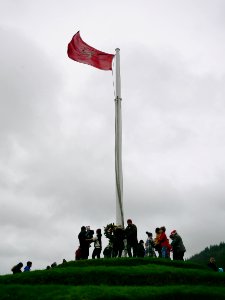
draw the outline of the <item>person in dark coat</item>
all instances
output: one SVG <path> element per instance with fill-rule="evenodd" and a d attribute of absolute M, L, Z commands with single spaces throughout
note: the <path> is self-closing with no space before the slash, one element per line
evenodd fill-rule
<path fill-rule="evenodd" d="M 12 268 L 11 270 L 13 273 L 14 274 L 23 272 L 21 270 L 22 266 L 23 268 L 23 263 L 21 262 L 19 263 Z"/>
<path fill-rule="evenodd" d="M 125 232 L 122 226 L 117 226 L 117 227 L 114 232 L 113 249 L 113 257 L 121 257 L 122 253 L 123 249 L 124 251 L 124 246 Z"/>
<path fill-rule="evenodd" d="M 132 254 L 131 249 L 133 249 L 133 257 L 136 257 L 137 255 L 137 247 L 138 243 L 137 236 L 137 228 L 135 224 L 133 224 L 131 219 L 128 219 L 127 222 L 127 226 L 125 230 L 125 233 L 127 241 L 127 248 L 128 256 L 131 257 L 132 257 Z"/>
<path fill-rule="evenodd" d="M 90 242 L 88 238 L 87 240 L 87 234 L 86 227 L 84 226 L 81 227 L 81 232 L 79 233 L 78 238 L 80 243 L 81 259 L 88 259 L 89 254 L 89 250 Z"/>
<path fill-rule="evenodd" d="M 209 268 L 216 272 L 218 272 L 218 268 L 216 264 L 215 258 L 214 257 L 210 257 L 210 259 L 208 265 Z"/>
<path fill-rule="evenodd" d="M 145 255 L 144 241 L 142 240 L 140 240 L 137 246 L 137 257 L 144 257 Z"/>
<path fill-rule="evenodd" d="M 170 235 L 171 240 L 172 240 L 171 244 L 173 253 L 173 260 L 183 260 L 184 254 L 186 250 L 181 237 L 177 232 L 176 230 L 173 230 Z"/>

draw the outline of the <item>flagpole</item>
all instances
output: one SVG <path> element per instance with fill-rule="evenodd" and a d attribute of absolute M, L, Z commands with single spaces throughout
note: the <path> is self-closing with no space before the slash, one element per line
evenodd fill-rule
<path fill-rule="evenodd" d="M 117 48 L 115 49 L 116 53 L 115 58 L 116 62 L 115 73 L 116 77 L 115 102 L 115 164 L 116 186 L 116 225 L 121 225 L 124 229 L 124 223 L 123 200 L 123 185 L 122 162 L 122 125 L 121 102 L 122 101 L 121 94 L 121 89 L 120 66 L 120 50 L 121 49 Z"/>

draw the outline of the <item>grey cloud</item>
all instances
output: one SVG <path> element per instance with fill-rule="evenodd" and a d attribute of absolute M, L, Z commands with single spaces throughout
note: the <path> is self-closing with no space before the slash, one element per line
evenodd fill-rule
<path fill-rule="evenodd" d="M 1 135 L 6 131 L 8 135 L 13 136 L 18 135 L 21 137 L 27 134 L 31 138 L 35 135 L 41 135 L 38 131 L 41 126 L 46 125 L 46 117 L 48 118 L 48 122 L 58 118 L 54 108 L 57 101 L 57 94 L 60 78 L 53 65 L 50 64 L 46 56 L 33 42 L 22 35 L 12 30 L 2 29 L 1 34 L 2 45 L 1 48 L 1 109 Z M 43 126 L 42 130 L 49 129 Z"/>

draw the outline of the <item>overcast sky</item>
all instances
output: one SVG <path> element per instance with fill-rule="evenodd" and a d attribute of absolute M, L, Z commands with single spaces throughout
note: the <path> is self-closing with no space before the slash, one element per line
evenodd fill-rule
<path fill-rule="evenodd" d="M 45 0 L 0 0 L 0 227 L 0 274 L 9 273 L 12 266 L 20 261 L 32 260 L 34 269 L 42 269 L 53 262 L 61 263 L 62 259 L 72 260 L 78 244 L 77 236 L 82 225 L 89 225 L 95 230 L 115 221 L 114 127 L 114 93 L 112 73 L 74 62 L 67 57 L 67 44 L 79 29 L 82 39 L 91 46 L 112 54 L 118 46 L 121 50 L 123 137 L 124 207 L 125 219 L 131 218 L 138 228 L 138 239 L 146 239 L 145 230 L 154 232 L 155 227 L 165 225 L 168 233 L 175 228 L 182 236 L 187 249 L 186 258 L 213 244 L 217 244 L 224 240 L 225 210 L 225 60 L 225 2 L 221 0 L 144 0 L 140 1 L 122 0 L 107 1 Z"/>

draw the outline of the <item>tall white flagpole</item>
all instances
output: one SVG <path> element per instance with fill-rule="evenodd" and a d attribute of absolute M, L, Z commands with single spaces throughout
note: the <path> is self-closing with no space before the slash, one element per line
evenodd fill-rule
<path fill-rule="evenodd" d="M 116 225 L 121 225 L 124 229 L 124 223 L 123 200 L 123 185 L 122 162 L 122 125 L 121 102 L 122 101 L 121 94 L 121 89 L 120 66 L 120 49 L 118 48 L 114 50 L 116 51 L 116 53 L 115 57 L 116 61 L 116 75 L 115 104 L 115 163 L 116 185 Z"/>

